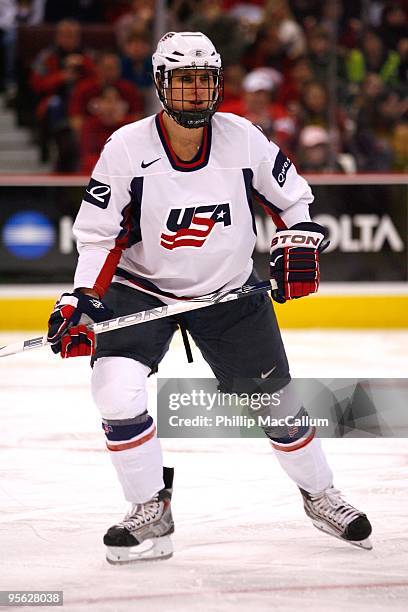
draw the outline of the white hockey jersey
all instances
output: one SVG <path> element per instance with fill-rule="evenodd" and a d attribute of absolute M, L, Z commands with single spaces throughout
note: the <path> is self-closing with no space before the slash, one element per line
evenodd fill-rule
<path fill-rule="evenodd" d="M 252 255 L 256 239 L 256 231 L 252 201 L 254 195 L 273 217 L 277 227 L 289 227 L 298 222 L 310 220 L 308 206 L 314 199 L 307 182 L 298 175 L 293 164 L 259 129 L 245 119 L 229 113 L 216 113 L 211 122 L 204 130 L 203 143 L 195 158 L 189 162 L 182 162 L 173 151 L 160 113 L 121 128 L 107 141 L 90 179 L 74 227 L 79 256 L 74 282 L 76 288 L 83 287 L 94 288 L 102 297 L 113 280 L 156 295 L 165 302 L 204 295 L 222 288 L 238 287 L 245 283 L 252 270 Z"/>

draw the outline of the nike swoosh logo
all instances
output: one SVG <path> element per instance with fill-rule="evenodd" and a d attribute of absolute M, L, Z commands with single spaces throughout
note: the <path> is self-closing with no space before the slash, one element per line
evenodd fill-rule
<path fill-rule="evenodd" d="M 161 159 L 161 157 L 160 157 L 148 163 L 145 163 L 144 160 L 142 161 L 141 166 L 142 168 L 146 168 L 153 164 Z"/>
<path fill-rule="evenodd" d="M 261 372 L 261 379 L 264 379 L 268 377 L 276 368 L 276 366 L 275 365 L 272 369 L 265 373 Z"/>

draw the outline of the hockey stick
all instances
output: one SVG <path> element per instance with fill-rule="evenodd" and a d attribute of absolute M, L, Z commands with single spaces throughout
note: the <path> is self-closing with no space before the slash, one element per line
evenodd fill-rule
<path fill-rule="evenodd" d="M 99 323 L 88 326 L 97 334 L 103 333 L 146 322 L 186 312 L 220 303 L 226 302 L 239 299 L 259 293 L 267 292 L 277 288 L 276 281 L 270 280 L 251 285 L 245 285 L 239 288 L 235 289 L 217 292 L 200 297 L 170 305 L 166 305 L 140 312 L 122 316 Z M 0 357 L 11 355 L 49 345 L 47 341 L 47 335 L 29 339 L 13 343 L 0 347 Z"/>

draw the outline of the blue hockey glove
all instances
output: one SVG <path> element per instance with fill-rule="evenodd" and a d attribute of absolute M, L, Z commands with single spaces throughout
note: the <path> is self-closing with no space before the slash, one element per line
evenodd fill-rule
<path fill-rule="evenodd" d="M 95 347 L 95 337 L 94 332 L 88 329 L 87 325 L 113 318 L 113 312 L 99 299 L 85 294 L 76 289 L 73 293 L 64 293 L 56 303 L 48 322 L 48 340 L 54 353 L 60 353 L 62 358 L 90 355 L 94 355 Z"/>

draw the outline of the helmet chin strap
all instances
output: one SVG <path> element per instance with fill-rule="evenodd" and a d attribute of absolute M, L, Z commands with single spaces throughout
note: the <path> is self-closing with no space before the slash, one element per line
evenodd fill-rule
<path fill-rule="evenodd" d="M 197 129 L 203 127 L 211 122 L 211 118 L 214 113 L 211 111 L 174 111 L 169 108 L 165 108 L 165 111 L 176 123 L 185 128 L 192 129 Z"/>

